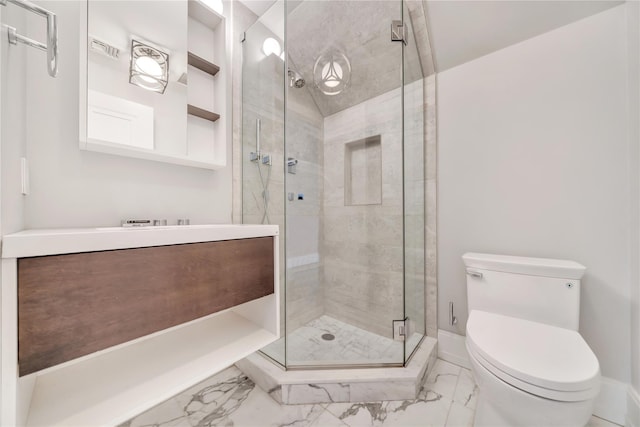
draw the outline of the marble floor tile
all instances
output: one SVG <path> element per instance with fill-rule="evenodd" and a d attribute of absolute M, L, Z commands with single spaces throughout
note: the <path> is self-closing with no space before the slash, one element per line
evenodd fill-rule
<path fill-rule="evenodd" d="M 386 418 L 383 425 L 391 427 L 398 426 L 417 426 L 428 427 L 426 426 L 440 427 L 444 426 L 448 415 L 451 404 L 450 400 L 440 397 L 429 400 L 397 401 L 388 402 L 386 409 Z"/>
<path fill-rule="evenodd" d="M 459 427 L 472 426 L 477 392 L 470 370 L 438 360 L 429 381 L 422 388 L 417 399 L 351 403 L 287 405 L 279 404 L 235 367 L 230 367 L 188 390 L 121 425 L 120 427 L 204 427 L 214 426 L 259 427 L 267 426 L 316 427 L 348 426 L 353 427 L 406 427 L 410 426 Z M 619 427 L 615 424 L 593 416 L 586 427 Z"/>
<path fill-rule="evenodd" d="M 315 421 L 310 424 L 310 427 L 343 427 L 348 426 L 329 411 L 325 410 L 320 415 Z"/>
<path fill-rule="evenodd" d="M 265 392 L 255 385 L 250 379 L 234 366 L 227 369 L 190 389 L 175 398 L 191 426 L 203 427 L 223 425 L 234 426 L 306 426 L 325 410 L 322 405 L 280 405 Z"/>
<path fill-rule="evenodd" d="M 447 418 L 445 426 L 448 427 L 469 427 L 473 426 L 474 410 L 458 403 L 454 401 L 451 405 Z"/>
<path fill-rule="evenodd" d="M 191 425 L 185 416 L 179 405 L 175 399 L 170 399 L 131 420 L 122 424 L 117 427 L 191 427 Z"/>
<path fill-rule="evenodd" d="M 249 397 L 252 391 L 257 388 L 253 382 L 236 367 L 230 367 L 177 396 L 176 399 L 184 415 L 192 425 L 204 426 L 213 425 L 225 425 Z"/>
<path fill-rule="evenodd" d="M 241 407 L 228 417 L 228 422 L 223 424 L 204 424 L 205 425 L 262 426 L 277 426 L 298 427 L 309 426 L 319 416 L 326 410 L 320 405 L 280 405 L 258 387 L 256 387 L 249 395 L 247 399 Z M 203 424 L 196 424 L 201 427 Z"/>
<path fill-rule="evenodd" d="M 462 368 L 438 358 L 425 384 L 425 389 L 430 390 L 438 394 L 450 399 L 454 398 L 457 383 Z"/>
<path fill-rule="evenodd" d="M 469 369 L 461 368 L 460 372 L 454 393 L 453 399 L 456 403 L 460 404 L 469 409 L 475 410 L 478 393 L 478 389 L 473 378 L 473 374 Z"/>
<path fill-rule="evenodd" d="M 329 404 L 326 410 L 334 415 L 345 424 L 351 427 L 368 426 L 382 426 L 387 414 L 385 406 L 387 402 L 365 402 L 361 403 L 339 403 Z"/>

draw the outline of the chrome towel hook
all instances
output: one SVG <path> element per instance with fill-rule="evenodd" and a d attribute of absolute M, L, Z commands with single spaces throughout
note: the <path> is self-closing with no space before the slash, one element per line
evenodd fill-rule
<path fill-rule="evenodd" d="M 58 43 L 57 18 L 55 14 L 37 5 L 26 0 L 0 0 L 0 5 L 6 6 L 8 2 L 12 3 L 45 18 L 47 22 L 47 43 L 45 44 L 26 37 L 17 33 L 15 27 L 7 26 L 8 32 L 9 43 L 16 44 L 19 42 L 27 45 L 47 52 L 47 58 L 48 72 L 51 77 L 56 77 L 58 70 Z"/>

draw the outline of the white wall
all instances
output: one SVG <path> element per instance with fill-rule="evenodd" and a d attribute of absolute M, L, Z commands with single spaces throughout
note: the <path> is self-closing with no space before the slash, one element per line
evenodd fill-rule
<path fill-rule="evenodd" d="M 45 58 L 41 52 L 21 46 L 27 53 L 25 108 L 27 112 L 25 148 L 30 164 L 31 194 L 25 198 L 24 228 L 115 226 L 124 218 L 147 218 L 168 219 L 171 224 L 178 218 L 190 218 L 193 223 L 231 223 L 231 140 L 227 143 L 227 168 L 218 172 L 84 151 L 78 149 L 78 100 L 79 52 L 78 32 L 80 19 L 78 2 L 48 2 L 44 5 L 59 15 L 60 74 L 55 80 L 46 75 Z M 3 167 L 3 200 L 11 200 L 21 190 L 14 174 L 7 176 Z M 29 21 L 28 35 L 42 39 L 44 26 L 41 19 Z M 3 139 L 3 151 L 6 144 L 16 144 L 20 142 Z M 15 97 L 11 102 L 19 106 L 22 100 Z M 19 159 L 3 159 L 13 163 Z"/>
<path fill-rule="evenodd" d="M 24 202 L 20 192 L 20 158 L 25 155 L 24 135 L 26 130 L 24 124 L 25 112 L 23 108 L 17 108 L 16 101 L 25 97 L 24 71 L 26 56 L 24 50 L 17 49 L 9 45 L 6 35 L 0 39 L 1 61 L 0 82 L 2 95 L 1 100 L 0 140 L 9 142 L 1 146 L 1 158 L 0 171 L 2 171 L 0 192 L 2 195 L 0 216 L 1 220 L 0 228 L 3 234 L 11 233 L 23 229 Z M 11 25 L 17 28 L 23 28 L 25 24 L 25 18 L 26 12 L 19 8 L 3 8 L 2 23 Z M 15 191 L 8 191 L 12 186 Z"/>
<path fill-rule="evenodd" d="M 468 251 L 577 260 L 588 268 L 583 283 L 581 322 L 580 331 L 600 360 L 603 375 L 629 383 L 630 374 L 629 245 L 630 201 L 626 110 L 627 106 L 626 17 L 622 5 L 443 72 L 438 77 L 439 178 L 438 231 L 439 326 L 463 334 L 466 321 L 466 280 L 460 255 Z M 448 327 L 447 308 L 448 301 L 454 301 L 459 321 L 457 328 Z"/>

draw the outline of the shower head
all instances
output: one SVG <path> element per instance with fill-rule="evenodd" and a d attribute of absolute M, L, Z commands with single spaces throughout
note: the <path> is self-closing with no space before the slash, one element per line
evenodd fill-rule
<path fill-rule="evenodd" d="M 291 69 L 288 70 L 289 83 L 290 87 L 301 88 L 305 86 L 305 81 L 300 74 L 295 71 Z"/>

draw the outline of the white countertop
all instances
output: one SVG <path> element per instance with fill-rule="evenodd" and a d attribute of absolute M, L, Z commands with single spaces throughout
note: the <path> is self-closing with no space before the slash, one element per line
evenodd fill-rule
<path fill-rule="evenodd" d="M 43 229 L 27 230 L 3 236 L 2 241 L 2 258 L 18 258 L 86 252 L 121 249 L 228 240 L 280 235 L 278 225 L 219 224 L 217 225 L 159 226 L 139 227 L 119 227 L 64 229 Z"/>

